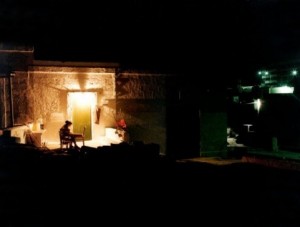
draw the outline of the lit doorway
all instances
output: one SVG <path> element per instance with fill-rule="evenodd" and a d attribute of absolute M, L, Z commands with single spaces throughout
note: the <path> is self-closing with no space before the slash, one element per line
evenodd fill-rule
<path fill-rule="evenodd" d="M 92 140 L 93 138 L 93 126 L 92 122 L 94 122 L 94 114 L 96 103 L 97 97 L 97 93 L 95 92 L 69 92 L 68 95 L 68 119 L 72 119 L 73 125 L 73 132 L 78 133 L 82 133 L 85 126 L 85 140 Z"/>

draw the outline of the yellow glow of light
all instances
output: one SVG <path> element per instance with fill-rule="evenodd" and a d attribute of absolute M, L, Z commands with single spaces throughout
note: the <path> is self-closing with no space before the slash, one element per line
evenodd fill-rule
<path fill-rule="evenodd" d="M 95 97 L 96 96 L 92 94 L 94 93 L 88 92 L 74 92 L 71 97 L 72 99 L 72 103 L 75 103 L 81 106 L 88 106 L 96 103 Z"/>

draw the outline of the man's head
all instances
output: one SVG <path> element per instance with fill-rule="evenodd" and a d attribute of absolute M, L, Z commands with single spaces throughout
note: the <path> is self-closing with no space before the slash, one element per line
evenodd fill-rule
<path fill-rule="evenodd" d="M 72 122 L 67 120 L 66 119 L 65 124 L 69 126 L 72 125 Z"/>

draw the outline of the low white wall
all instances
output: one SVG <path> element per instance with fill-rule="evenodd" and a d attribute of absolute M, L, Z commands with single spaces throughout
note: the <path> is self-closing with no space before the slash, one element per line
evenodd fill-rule
<path fill-rule="evenodd" d="M 9 137 L 15 137 L 19 138 L 19 143 L 24 144 L 26 143 L 26 133 L 29 129 L 30 128 L 26 125 L 22 125 L 20 126 L 16 126 L 4 129 L 3 131 L 3 135 Z"/>

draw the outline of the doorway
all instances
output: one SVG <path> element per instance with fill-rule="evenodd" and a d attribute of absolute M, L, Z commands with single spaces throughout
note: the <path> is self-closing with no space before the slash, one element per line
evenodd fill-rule
<path fill-rule="evenodd" d="M 93 138 L 93 126 L 92 122 L 94 122 L 93 118 L 95 109 L 97 96 L 96 92 L 69 92 L 68 95 L 68 115 L 69 119 L 72 119 L 73 125 L 73 132 L 78 133 L 82 133 L 85 126 L 85 140 L 92 140 Z"/>

